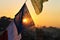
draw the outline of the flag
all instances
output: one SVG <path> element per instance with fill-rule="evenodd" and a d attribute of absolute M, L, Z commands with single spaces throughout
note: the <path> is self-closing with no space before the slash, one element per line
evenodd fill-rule
<path fill-rule="evenodd" d="M 25 3 L 23 6 L 15 16 L 14 20 L 18 33 L 19 35 L 21 33 L 23 28 L 22 25 L 22 21 L 24 9 Z"/>
<path fill-rule="evenodd" d="M 9 25 L 6 30 L 7 30 L 8 34 L 8 40 L 20 40 L 21 38 L 21 34 L 18 35 L 17 29 L 15 24 L 13 20 Z"/>
<path fill-rule="evenodd" d="M 32 5 L 33 5 L 34 9 L 36 13 L 36 14 L 40 14 L 42 11 L 43 7 L 43 3 L 49 0 L 30 0 Z M 22 3 L 20 5 L 20 10 L 23 6 L 23 5 L 29 0 L 21 0 Z M 27 4 L 26 3 L 26 5 L 27 5 Z"/>
<path fill-rule="evenodd" d="M 24 4 L 17 14 L 15 16 L 14 21 L 19 35 L 21 33 L 24 28 L 25 27 L 30 26 L 34 24 L 32 19 L 29 13 L 29 11 L 26 5 L 27 4 Z M 29 18 L 27 19 L 28 23 L 27 24 L 23 24 L 23 19 L 25 18 Z"/>
<path fill-rule="evenodd" d="M 31 0 L 33 6 L 35 10 L 36 14 L 40 14 L 42 12 L 43 6 L 43 2 L 47 1 L 49 0 Z"/>
<path fill-rule="evenodd" d="M 40 14 L 42 11 L 43 7 L 43 3 L 49 0 L 30 0 L 32 5 L 33 5 L 34 9 L 36 13 L 36 14 Z M 22 3 L 20 3 L 20 10 L 23 6 L 23 5 L 29 0 L 21 0 Z M 26 5 L 27 5 L 27 4 L 26 3 Z"/>

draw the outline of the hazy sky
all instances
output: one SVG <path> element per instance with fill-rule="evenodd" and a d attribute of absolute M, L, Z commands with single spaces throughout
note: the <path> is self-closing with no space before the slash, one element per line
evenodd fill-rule
<path fill-rule="evenodd" d="M 37 24 L 39 26 L 56 26 L 60 27 L 60 7 L 59 3 L 60 5 L 60 0 L 49 0 L 49 1 L 44 3 L 43 6 L 43 10 L 41 14 L 40 12 L 40 15 L 33 14 L 35 13 L 32 11 L 30 12 L 32 12 L 31 15 L 36 25 Z M 0 0 L 0 18 L 1 16 L 5 16 L 9 17 L 14 18 L 14 16 L 19 10 L 22 2 L 19 0 Z M 28 4 L 30 5 L 29 2 Z M 31 8 L 31 7 L 30 6 L 30 8 Z"/>

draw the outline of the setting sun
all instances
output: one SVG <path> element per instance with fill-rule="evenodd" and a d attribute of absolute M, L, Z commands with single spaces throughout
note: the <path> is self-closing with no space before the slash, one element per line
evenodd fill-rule
<path fill-rule="evenodd" d="M 24 24 L 27 24 L 28 23 L 28 19 L 26 18 L 24 18 L 23 21 Z"/>

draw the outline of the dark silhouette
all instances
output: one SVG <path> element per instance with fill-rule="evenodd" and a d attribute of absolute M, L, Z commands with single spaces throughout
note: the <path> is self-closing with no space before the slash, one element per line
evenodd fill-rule
<path fill-rule="evenodd" d="M 15 16 L 14 20 L 16 27 L 18 31 L 18 35 L 19 34 L 21 33 L 23 28 L 22 25 L 22 21 L 24 13 L 24 9 L 25 3 L 20 11 L 19 9 L 19 11 Z"/>
<path fill-rule="evenodd" d="M 20 9 L 19 11 L 15 16 L 14 21 L 19 35 L 24 29 L 24 27 L 29 27 L 30 25 L 30 27 L 34 25 L 34 23 L 31 17 L 27 7 L 25 3 L 22 8 L 21 7 L 21 11 Z M 30 22 L 26 25 L 27 24 L 23 24 L 23 19 L 25 18 L 29 18 L 28 22 L 29 21 Z M 31 19 L 31 20 L 30 21 L 30 19 Z"/>
<path fill-rule="evenodd" d="M 4 16 L 0 18 L 0 32 L 5 30 L 13 19 L 12 19 Z"/>
<path fill-rule="evenodd" d="M 58 28 L 50 26 L 49 28 L 43 27 L 45 28 L 33 28 L 36 30 L 30 30 L 32 29 L 25 28 L 22 34 L 23 38 L 22 40 L 60 40 L 60 28 Z"/>
<path fill-rule="evenodd" d="M 8 26 L 11 22 L 13 19 L 12 19 L 4 16 L 0 18 L 0 40 L 8 40 L 8 34 L 7 30 L 6 30 Z"/>

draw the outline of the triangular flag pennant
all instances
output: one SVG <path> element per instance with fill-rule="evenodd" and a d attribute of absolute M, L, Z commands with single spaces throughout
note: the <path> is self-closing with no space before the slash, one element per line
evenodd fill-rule
<path fill-rule="evenodd" d="M 31 17 L 27 8 L 26 4 L 24 4 L 22 8 L 21 7 L 21 11 L 20 9 L 19 11 L 16 15 L 14 21 L 16 25 L 17 31 L 18 29 L 18 34 L 20 34 L 24 28 L 25 27 L 32 27 L 30 26 L 34 25 L 33 21 Z"/>
<path fill-rule="evenodd" d="M 33 26 L 34 24 L 33 20 L 31 16 L 27 7 L 25 3 L 24 10 L 24 12 L 22 22 L 23 26 L 28 28 L 29 27 Z"/>

